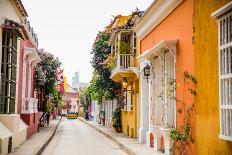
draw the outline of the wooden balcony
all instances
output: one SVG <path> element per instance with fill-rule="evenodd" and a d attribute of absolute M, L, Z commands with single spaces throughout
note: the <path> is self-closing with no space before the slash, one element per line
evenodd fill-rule
<path fill-rule="evenodd" d="M 136 67 L 135 62 L 135 58 L 134 54 L 118 54 L 117 58 L 116 59 L 116 66 L 111 72 L 111 77 L 110 77 L 113 81 L 118 82 L 119 82 L 123 79 L 122 78 L 126 77 L 128 78 L 133 77 L 138 74 L 138 67 Z"/>

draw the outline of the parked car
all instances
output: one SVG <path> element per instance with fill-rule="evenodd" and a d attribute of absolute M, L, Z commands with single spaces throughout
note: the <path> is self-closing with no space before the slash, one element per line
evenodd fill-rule
<path fill-rule="evenodd" d="M 78 115 L 78 113 L 74 112 L 70 112 L 67 114 L 67 118 L 70 119 L 77 119 Z"/>

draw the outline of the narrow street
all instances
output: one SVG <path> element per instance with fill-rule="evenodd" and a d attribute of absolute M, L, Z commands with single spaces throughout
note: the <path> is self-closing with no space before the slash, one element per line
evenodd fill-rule
<path fill-rule="evenodd" d="M 85 155 L 126 155 L 126 153 L 122 150 L 121 150 L 119 146 L 99 133 L 95 130 L 82 122 L 79 120 L 73 120 L 63 119 L 60 124 L 54 137 L 46 148 L 42 154 L 43 155 L 68 155 L 72 154 Z"/>

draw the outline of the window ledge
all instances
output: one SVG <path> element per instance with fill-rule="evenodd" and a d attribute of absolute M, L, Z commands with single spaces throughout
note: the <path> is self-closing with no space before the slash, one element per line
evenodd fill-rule
<path fill-rule="evenodd" d="M 231 10 L 232 10 L 232 1 L 228 3 L 217 10 L 211 14 L 211 17 L 215 18 L 219 18 L 226 13 Z"/>
<path fill-rule="evenodd" d="M 232 141 L 232 136 L 227 136 L 220 134 L 219 137 L 221 139 L 229 141 Z"/>

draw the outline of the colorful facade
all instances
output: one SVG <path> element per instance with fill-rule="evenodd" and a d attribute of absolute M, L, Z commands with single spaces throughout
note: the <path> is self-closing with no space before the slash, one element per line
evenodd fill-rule
<path fill-rule="evenodd" d="M 169 132 L 171 128 L 179 128 L 183 125 L 185 114 L 177 112 L 181 107 L 184 112 L 184 108 L 190 107 L 194 99 L 195 98 L 188 94 L 184 95 L 185 91 L 184 77 L 183 76 L 186 71 L 194 75 L 194 57 L 193 34 L 192 18 L 193 14 L 193 1 L 189 0 L 181 1 L 175 0 L 168 1 L 154 1 L 148 9 L 143 17 L 135 27 L 139 45 L 138 49 L 140 54 L 137 58 L 140 63 L 140 119 L 140 142 L 142 143 L 146 142 L 150 146 L 154 146 L 154 150 L 163 151 L 167 154 L 173 154 L 173 143 L 171 140 Z M 189 122 L 191 127 L 191 133 L 195 136 L 195 114 L 193 110 L 191 113 L 191 121 Z M 149 80 L 147 81 L 143 70 L 146 65 L 150 65 L 150 73 Z M 195 154 L 195 145 L 191 144 L 190 145 L 187 150 L 189 154 Z M 177 102 L 174 98 L 182 100 L 186 107 L 183 107 L 180 103 L 175 103 Z M 170 87 L 175 87 L 175 82 L 179 86 L 170 91 Z"/>
<path fill-rule="evenodd" d="M 232 66 L 232 45 L 231 47 L 232 39 L 232 2 L 229 0 L 213 0 L 209 2 L 199 0 L 195 0 L 194 5 L 195 10 L 194 17 L 194 26 L 195 30 L 194 35 L 195 67 L 195 75 L 198 82 L 196 89 L 198 93 L 196 97 L 196 154 L 216 154 L 225 155 L 232 154 L 232 114 L 231 108 L 232 102 L 231 98 L 232 90 L 231 78 Z"/>
<path fill-rule="evenodd" d="M 31 136 L 33 133 L 37 132 L 39 127 L 38 124 L 39 120 L 38 105 L 38 97 L 37 92 L 34 88 L 35 78 L 35 68 L 37 63 L 41 61 L 41 60 L 38 54 L 38 40 L 35 33 L 34 33 L 32 28 L 26 18 L 25 17 L 22 23 L 22 24 L 27 35 L 27 39 L 23 40 L 20 41 L 20 48 L 19 69 L 19 81 L 23 81 L 18 83 L 18 102 L 17 113 L 20 114 L 21 119 L 28 125 L 27 132 L 27 138 Z"/>
<path fill-rule="evenodd" d="M 77 90 L 77 89 L 72 88 L 69 84 L 65 83 L 67 82 L 67 78 L 65 76 L 64 78 L 64 92 L 65 90 L 63 98 L 62 112 L 63 111 L 62 113 L 74 112 L 78 112 L 79 110 L 79 94 Z"/>
<path fill-rule="evenodd" d="M 18 89 L 19 77 L 19 70 L 20 40 L 24 39 L 27 36 L 22 27 L 21 24 L 22 19 L 28 15 L 24 8 L 20 0 L 13 1 L 5 0 L 1 0 L 0 3 L 0 56 L 1 68 L 0 66 L 1 76 L 0 104 L 0 154 L 6 154 L 12 151 L 13 149 L 26 140 L 27 132 L 27 125 L 20 119 L 20 115 L 17 113 L 18 109 L 18 93 L 21 91 Z"/>
<path fill-rule="evenodd" d="M 122 15 L 117 16 L 111 24 L 110 27 L 112 31 L 109 43 L 111 46 L 111 56 L 114 57 L 116 66 L 112 69 L 111 76 L 110 78 L 114 81 L 120 83 L 122 86 L 122 90 L 124 99 L 123 104 L 121 116 L 122 122 L 122 132 L 133 138 L 137 137 L 138 130 L 137 125 L 137 106 L 139 90 L 138 79 L 138 66 L 136 60 L 136 35 L 131 28 L 139 19 L 142 16 L 143 12 L 138 11 L 129 16 L 120 16 Z M 123 88 L 123 84 L 126 84 L 125 88 Z M 122 103 L 117 103 L 120 104 Z"/>
<path fill-rule="evenodd" d="M 181 99 L 186 107 L 191 108 L 189 125 L 190 125 L 194 143 L 190 143 L 185 150 L 187 154 L 232 154 L 231 131 L 231 124 L 232 120 L 231 115 L 231 78 L 232 64 L 231 55 L 232 9 L 232 2 L 226 0 L 222 1 L 198 1 L 188 0 L 182 1 L 172 0 L 170 1 L 154 1 L 147 10 L 142 18 L 134 29 L 136 33 L 138 41 L 137 49 L 140 54 L 137 58 L 140 63 L 140 104 L 138 113 L 140 117 L 139 134 L 139 139 L 141 143 L 147 143 L 149 147 L 153 146 L 155 150 L 159 150 L 163 151 L 167 154 L 172 154 L 173 143 L 170 136 L 170 129 L 175 128 L 181 128 L 185 121 L 185 117 L 182 112 L 183 108 L 180 103 Z M 190 74 L 193 79 L 197 81 L 191 84 L 187 83 L 188 87 L 192 90 L 196 90 L 195 94 L 193 93 L 185 93 L 186 87 L 185 81 L 187 77 L 186 74 Z M 170 93 L 176 100 L 170 100 L 170 94 L 168 84 L 169 79 L 174 79 L 176 84 L 176 90 Z M 144 76 L 144 69 L 148 64 L 150 67 L 150 73 L 149 77 Z M 180 153 L 180 150 L 176 150 L 175 154 Z"/>

